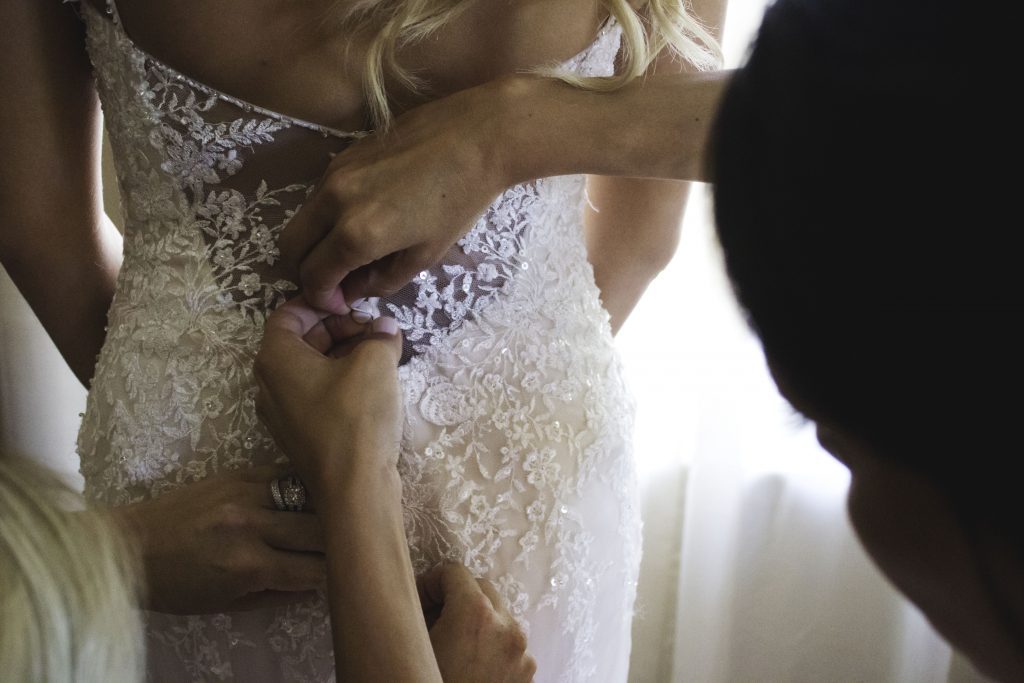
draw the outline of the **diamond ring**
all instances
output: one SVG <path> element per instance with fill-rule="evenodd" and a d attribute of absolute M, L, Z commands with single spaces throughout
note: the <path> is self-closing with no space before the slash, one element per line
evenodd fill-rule
<path fill-rule="evenodd" d="M 281 511 L 302 512 L 307 501 L 306 487 L 298 477 L 290 475 L 277 479 L 271 480 L 270 484 L 271 494 L 276 508 Z"/>

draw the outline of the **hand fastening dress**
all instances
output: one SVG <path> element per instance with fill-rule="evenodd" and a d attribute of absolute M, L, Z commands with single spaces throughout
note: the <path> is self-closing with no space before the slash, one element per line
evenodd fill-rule
<path fill-rule="evenodd" d="M 407 536 L 414 565 L 419 572 L 448 557 L 491 579 L 529 634 L 529 648 L 539 662 L 537 681 L 624 681 L 628 664 L 630 629 L 640 551 L 640 526 L 631 445 L 633 405 L 624 384 L 583 241 L 584 178 L 564 175 L 507 188 L 437 267 L 421 272 L 402 292 L 375 305 L 399 321 L 407 341 L 400 373 L 407 413 L 400 460 Z M 126 33 L 111 2 L 105 15 L 82 2 L 89 49 L 114 157 L 126 221 L 123 265 L 78 442 L 87 498 L 100 505 L 121 505 L 147 499 L 223 470 L 286 460 L 255 415 L 252 365 L 267 313 L 296 291 L 294 284 L 276 275 L 277 237 L 337 152 L 365 133 L 337 131 L 255 106 L 189 78 L 141 49 Z M 334 679 L 327 603 L 320 598 L 277 609 L 203 616 L 148 615 L 149 675 L 156 681 L 325 681 Z M 563 66 L 590 75 L 610 74 L 619 43 L 619 29 L 609 22 L 591 46 Z"/>

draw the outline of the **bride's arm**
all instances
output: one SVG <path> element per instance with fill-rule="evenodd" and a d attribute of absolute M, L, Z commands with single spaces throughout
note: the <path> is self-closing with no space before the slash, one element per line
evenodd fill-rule
<path fill-rule="evenodd" d="M 601 293 L 602 304 L 609 313 L 612 332 L 617 333 L 653 279 L 667 266 L 675 251 L 678 241 L 682 216 L 690 190 L 690 184 L 682 181 L 616 177 L 591 175 L 587 177 L 588 205 L 585 210 L 584 228 L 589 260 L 593 267 L 595 281 Z"/>
<path fill-rule="evenodd" d="M 652 280 L 669 264 L 678 243 L 682 217 L 691 189 L 689 181 L 629 177 L 622 172 L 631 168 L 645 171 L 642 175 L 664 175 L 702 180 L 704 138 L 719 80 L 716 76 L 702 87 L 694 86 L 703 98 L 695 98 L 689 120 L 662 121 L 660 111 L 635 110 L 632 121 L 622 127 L 619 134 L 609 129 L 607 150 L 597 149 L 598 154 L 615 153 L 599 163 L 622 165 L 616 175 L 590 175 L 587 179 L 588 204 L 584 224 L 588 254 L 603 304 L 609 313 L 613 334 L 619 330 Z M 726 6 L 725 0 L 696 0 L 690 6 L 715 39 L 720 41 Z M 651 66 L 647 77 L 657 80 L 658 75 L 692 76 L 696 73 L 691 65 L 665 51 Z M 673 142 L 646 149 L 644 143 L 633 141 L 628 148 L 619 147 L 614 139 L 625 137 L 656 142 L 660 135 L 675 135 Z M 658 147 L 672 149 L 675 156 L 667 166 L 647 168 L 644 164 L 657 164 Z M 620 123 L 614 118 L 594 115 L 592 110 L 584 119 L 593 119 L 596 131 Z M 533 163 L 545 163 L 542 155 Z M 689 136 L 683 124 L 691 128 Z"/>
<path fill-rule="evenodd" d="M 72 6 L 56 0 L 0 0 L 0 25 L 4 34 L 0 56 L 0 260 L 82 383 L 88 384 L 105 335 L 104 330 L 121 258 L 120 235 L 103 213 L 100 188 L 100 112 L 84 42 L 83 27 Z M 313 516 L 272 512 L 268 484 L 271 475 L 251 472 L 196 482 L 155 500 L 111 509 L 112 516 L 137 538 L 144 563 L 147 608 L 188 613 L 248 608 L 302 598 L 321 585 L 325 571 L 319 525 Z"/>
<path fill-rule="evenodd" d="M 100 112 L 84 44 L 83 28 L 72 6 L 53 0 L 4 0 L 0 5 L 0 26 L 4 26 L 4 46 L 0 57 L 0 260 L 80 381 L 87 386 L 105 335 L 106 318 L 120 264 L 121 236 L 103 212 L 100 185 Z"/>

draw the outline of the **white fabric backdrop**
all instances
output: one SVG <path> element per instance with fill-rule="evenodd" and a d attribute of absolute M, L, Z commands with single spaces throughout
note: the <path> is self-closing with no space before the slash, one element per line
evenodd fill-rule
<path fill-rule="evenodd" d="M 819 448 L 812 428 L 780 398 L 767 371 L 759 345 L 742 320 L 723 271 L 711 221 L 709 187 L 697 186 L 686 216 L 679 250 L 669 268 L 654 282 L 617 339 L 638 405 L 637 455 L 644 501 L 644 551 L 635 624 L 630 683 L 692 682 L 858 682 L 929 683 L 985 680 L 935 634 L 925 619 L 886 582 L 861 549 L 846 519 L 845 498 L 848 471 Z M 724 40 L 727 68 L 739 65 L 762 15 L 766 0 L 730 0 Z"/>
<path fill-rule="evenodd" d="M 778 397 L 765 369 L 757 343 L 744 328 L 722 275 L 712 236 L 704 188 L 698 188 L 684 223 L 684 236 L 674 263 L 656 282 L 618 338 L 639 406 L 637 444 L 644 493 L 645 549 L 634 634 L 631 682 L 877 681 L 934 683 L 982 680 L 935 635 L 920 615 L 892 590 L 860 550 L 846 522 L 843 503 L 847 472 L 819 450 L 812 434 Z M 0 271 L 0 449 L 37 457 L 66 472 L 75 473 L 74 439 L 85 395 L 8 279 Z M 764 0 L 731 0 L 726 29 L 727 66 L 736 66 L 760 17 Z"/>
<path fill-rule="evenodd" d="M 638 595 L 631 682 L 646 682 L 887 681 L 896 682 L 984 681 L 956 658 L 915 609 L 892 589 L 861 550 L 845 517 L 848 472 L 818 447 L 812 427 L 796 415 L 778 395 L 765 366 L 759 345 L 741 320 L 720 266 L 702 191 L 688 213 L 679 252 L 669 269 L 656 281 L 618 339 L 638 406 L 637 450 L 644 504 L 644 553 Z"/>

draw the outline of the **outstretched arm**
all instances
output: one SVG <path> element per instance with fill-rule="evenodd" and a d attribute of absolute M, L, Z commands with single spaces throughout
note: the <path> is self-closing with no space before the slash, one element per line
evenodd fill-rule
<path fill-rule="evenodd" d="M 84 44 L 83 28 L 72 6 L 52 0 L 4 0 L 0 5 L 0 26 L 4 26 L 4 47 L 0 54 L 0 239 L 0 261 L 18 287 L 80 381 L 88 386 L 105 333 L 106 316 L 120 263 L 121 237 L 103 212 L 100 185 L 100 112 Z"/>
<path fill-rule="evenodd" d="M 638 178 L 704 180 L 704 147 L 715 108 L 731 71 L 704 73 L 656 73 L 613 92 L 588 92 L 555 80 L 528 75 L 507 76 L 417 107 L 398 118 L 387 136 L 372 136 L 353 145 L 334 158 L 316 192 L 289 223 L 280 240 L 283 262 L 296 270 L 304 295 L 316 307 L 336 313 L 347 313 L 347 302 L 364 296 L 393 294 L 423 268 L 434 265 L 505 187 L 536 178 L 577 173 Z"/>

